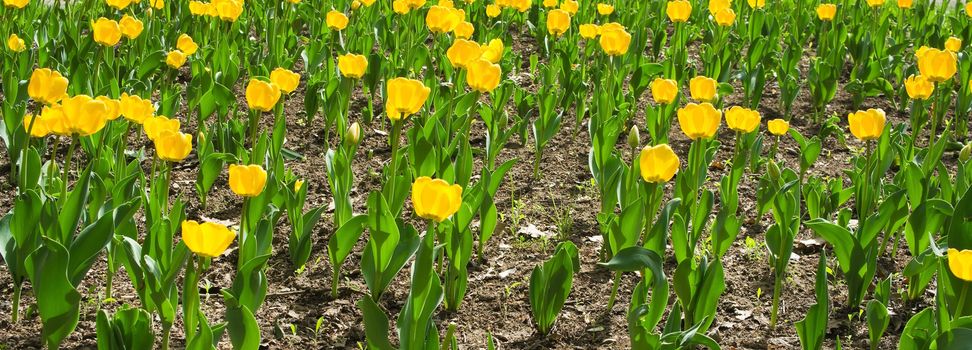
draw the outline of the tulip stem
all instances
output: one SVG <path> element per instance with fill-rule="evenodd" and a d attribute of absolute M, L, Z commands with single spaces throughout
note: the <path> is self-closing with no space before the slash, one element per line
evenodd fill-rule
<path fill-rule="evenodd" d="M 955 308 L 955 313 L 952 318 L 957 318 L 963 315 L 964 308 L 965 310 L 968 288 L 968 282 L 963 281 L 960 294 Z"/>
<path fill-rule="evenodd" d="M 19 307 L 21 296 L 22 287 L 22 283 L 15 283 L 13 289 L 11 319 L 11 324 L 17 324 L 19 319 Z"/>
<path fill-rule="evenodd" d="M 61 199 L 59 199 L 60 204 L 64 205 L 63 204 L 66 199 L 67 191 L 68 173 L 70 169 L 73 162 L 73 157 L 77 147 L 78 139 L 77 137 L 72 137 L 72 141 L 65 159 L 64 162 L 64 169 L 62 169 Z"/>
<path fill-rule="evenodd" d="M 52 150 L 50 154 L 47 175 L 45 179 L 45 184 L 44 188 L 46 189 L 50 183 L 51 178 L 57 175 L 54 175 L 55 169 L 55 164 L 56 156 L 58 149 L 60 145 L 60 138 L 55 136 L 54 141 L 52 146 Z"/>
<path fill-rule="evenodd" d="M 250 142 L 250 146 L 255 153 L 258 126 L 261 114 L 259 111 L 251 110 L 249 118 L 250 125 L 249 126 Z M 257 155 L 253 153 L 250 158 L 250 164 L 255 163 L 253 158 Z"/>
<path fill-rule="evenodd" d="M 613 308 L 616 298 L 617 294 L 620 284 L 621 272 L 617 271 L 614 276 L 612 290 L 609 299 L 606 312 L 610 314 Z"/>
<path fill-rule="evenodd" d="M 781 271 L 777 273 L 774 287 L 772 304 L 770 325 L 771 329 L 775 330 L 777 322 L 778 316 L 778 309 L 779 305 L 782 286 L 782 276 L 778 274 L 785 273 Z M 780 257 L 780 259 L 788 259 L 788 257 Z"/>
<path fill-rule="evenodd" d="M 196 268 L 197 258 L 193 257 L 188 260 L 186 270 L 183 290 L 183 312 L 185 332 L 185 338 L 187 343 L 191 341 L 195 336 L 198 315 L 199 295 L 198 283 L 199 277 L 199 269 Z M 201 270 L 202 265 L 200 261 L 198 264 Z"/>
<path fill-rule="evenodd" d="M 402 120 L 392 120 L 392 130 L 390 137 L 391 154 L 390 165 L 391 168 L 388 175 L 388 184 L 389 188 L 388 197 L 386 200 L 391 201 L 393 200 L 392 196 L 396 196 L 395 191 L 398 169 L 398 157 L 397 155 L 399 146 L 402 124 Z"/>

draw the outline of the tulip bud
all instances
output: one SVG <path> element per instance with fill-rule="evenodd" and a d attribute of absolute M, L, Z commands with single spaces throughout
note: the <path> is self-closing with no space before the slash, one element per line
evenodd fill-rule
<path fill-rule="evenodd" d="M 972 156 L 972 142 L 969 142 L 964 146 L 960 152 L 959 158 L 963 163 L 968 161 Z"/>
<path fill-rule="evenodd" d="M 637 149 L 640 145 L 641 142 L 639 129 L 637 124 L 630 129 L 627 139 L 628 146 L 633 149 Z"/>
<path fill-rule="evenodd" d="M 348 144 L 355 145 L 359 143 L 361 134 L 361 127 L 357 122 L 353 122 L 349 127 L 345 136 L 345 140 Z"/>
<path fill-rule="evenodd" d="M 767 164 L 767 171 L 771 179 L 775 181 L 779 179 L 781 175 L 781 171 L 779 167 L 774 160 L 770 160 Z"/>

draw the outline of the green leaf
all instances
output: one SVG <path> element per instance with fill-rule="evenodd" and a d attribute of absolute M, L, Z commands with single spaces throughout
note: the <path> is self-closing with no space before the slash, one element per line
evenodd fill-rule
<path fill-rule="evenodd" d="M 389 321 L 383 310 L 370 298 L 361 298 L 357 304 L 362 311 L 368 349 L 377 350 L 392 350 L 394 348 L 389 341 Z"/>

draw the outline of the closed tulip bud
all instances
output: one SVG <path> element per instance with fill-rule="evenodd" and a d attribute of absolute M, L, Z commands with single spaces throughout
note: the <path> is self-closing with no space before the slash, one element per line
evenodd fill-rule
<path fill-rule="evenodd" d="M 677 116 L 680 127 L 685 135 L 692 140 L 696 140 L 701 138 L 706 139 L 712 138 L 716 133 L 721 123 L 722 113 L 709 103 L 700 103 L 702 104 L 689 103 L 685 107 L 678 109 Z"/>
<path fill-rule="evenodd" d="M 348 144 L 355 145 L 359 143 L 361 137 L 362 129 L 358 123 L 354 122 L 349 126 L 345 136 L 345 140 Z"/>
<path fill-rule="evenodd" d="M 346 54 L 338 57 L 338 68 L 343 77 L 354 79 L 359 79 L 363 77 L 367 70 L 368 65 L 368 61 L 366 57 L 362 55 L 350 54 Z"/>
<path fill-rule="evenodd" d="M 912 8 L 913 4 L 913 0 L 897 0 L 897 6 L 902 9 L 908 9 Z"/>
<path fill-rule="evenodd" d="M 94 39 L 95 42 L 104 46 L 115 46 L 120 40 L 122 35 L 121 28 L 118 22 L 101 17 L 91 25 Z"/>
<path fill-rule="evenodd" d="M 866 1 L 868 5 L 869 6 L 873 8 L 874 8 L 882 6 L 885 2 L 885 0 L 868 0 Z"/>
<path fill-rule="evenodd" d="M 972 158 L 972 142 L 968 142 L 961 150 L 959 156 L 960 161 L 964 163 L 969 161 L 970 158 Z"/>
<path fill-rule="evenodd" d="M 457 25 L 453 32 L 457 38 L 464 39 L 469 39 L 474 34 L 475 29 L 472 23 L 464 21 Z"/>
<path fill-rule="evenodd" d="M 429 30 L 433 33 L 446 33 L 451 32 L 462 22 L 458 12 L 454 9 L 436 5 L 430 8 L 427 13 L 426 20 L 426 24 Z"/>
<path fill-rule="evenodd" d="M 501 39 L 491 39 L 487 45 L 480 46 L 483 48 L 483 52 L 481 58 L 492 63 L 499 63 L 503 56 L 505 50 L 505 46 Z"/>
<path fill-rule="evenodd" d="M 778 165 L 775 161 L 776 160 L 770 160 L 767 164 L 767 173 L 772 180 L 776 181 L 780 178 L 781 174 L 781 171 Z"/>
<path fill-rule="evenodd" d="M 718 84 L 716 80 L 703 76 L 696 76 L 690 80 L 690 93 L 692 98 L 701 102 L 709 102 L 714 101 L 717 97 Z"/>
<path fill-rule="evenodd" d="M 128 95 L 127 93 L 123 93 L 120 99 L 120 111 L 122 116 L 129 120 L 139 124 L 143 124 L 145 120 L 152 117 L 156 111 L 150 100 L 147 100 L 135 95 Z"/>
<path fill-rule="evenodd" d="M 927 100 L 933 94 L 935 85 L 923 76 L 919 75 L 910 75 L 905 82 L 906 91 L 911 99 L 920 100 Z"/>
<path fill-rule="evenodd" d="M 467 83 L 472 89 L 481 93 L 491 93 L 499 84 L 502 73 L 500 66 L 482 59 L 477 59 L 467 65 Z"/>
<path fill-rule="evenodd" d="M 143 124 L 143 128 L 148 139 L 153 141 L 157 139 L 165 132 L 177 132 L 180 130 L 181 124 L 179 120 L 174 118 L 171 119 L 165 116 L 153 116 L 145 120 Z"/>
<path fill-rule="evenodd" d="M 271 82 L 277 86 L 278 86 L 281 91 L 288 94 L 294 91 L 298 87 L 300 80 L 300 75 L 292 71 L 278 67 L 271 72 L 270 77 Z"/>
<path fill-rule="evenodd" d="M 19 37 L 15 34 L 10 34 L 7 41 L 7 46 L 11 51 L 16 52 L 23 52 L 26 48 L 25 41 Z"/>
<path fill-rule="evenodd" d="M 728 0 L 710 0 L 708 3 L 708 9 L 711 15 L 715 16 L 720 12 L 725 9 L 729 9 L 731 6 L 731 2 Z"/>
<path fill-rule="evenodd" d="M 666 14 L 670 20 L 675 23 L 683 22 L 687 22 L 691 14 L 692 10 L 692 6 L 690 2 L 686 0 L 673 0 L 667 2 L 666 9 Z"/>
<path fill-rule="evenodd" d="M 947 51 L 956 52 L 960 51 L 961 49 L 962 44 L 962 40 L 959 38 L 953 36 L 948 38 L 945 42 L 944 46 Z"/>
<path fill-rule="evenodd" d="M 629 131 L 627 138 L 627 143 L 630 148 L 635 149 L 639 148 L 641 143 L 640 132 L 638 126 L 634 124 Z"/>
<path fill-rule="evenodd" d="M 215 0 L 210 4 L 213 6 L 214 12 L 222 21 L 235 22 L 243 12 L 243 5 L 242 1 L 232 0 Z"/>
<path fill-rule="evenodd" d="M 680 160 L 672 149 L 668 144 L 662 144 L 654 146 L 649 145 L 643 148 L 639 157 L 639 166 L 641 175 L 644 181 L 651 183 L 662 183 L 670 181 L 678 171 L 680 166 Z"/>
<path fill-rule="evenodd" d="M 343 12 L 332 10 L 327 13 L 326 18 L 326 23 L 328 27 L 332 30 L 340 31 L 346 28 L 349 22 L 348 18 Z"/>
<path fill-rule="evenodd" d="M 786 120 L 780 119 L 774 119 L 767 122 L 767 127 L 770 133 L 776 136 L 783 136 L 788 132 L 789 128 L 789 124 Z"/>
<path fill-rule="evenodd" d="M 193 38 L 186 34 L 181 34 L 177 41 L 176 47 L 186 55 L 189 56 L 193 55 L 198 49 L 198 45 L 194 42 Z"/>
<path fill-rule="evenodd" d="M 715 15 L 715 20 L 718 25 L 725 27 L 733 25 L 736 18 L 735 12 L 731 9 L 726 8 L 728 9 L 724 9 Z"/>
<path fill-rule="evenodd" d="M 488 17 L 493 18 L 497 17 L 501 14 L 501 9 L 498 5 L 494 4 L 491 4 L 486 7 L 486 13 Z"/>
<path fill-rule="evenodd" d="M 42 117 L 31 115 L 26 115 L 23 119 L 23 126 L 25 131 L 29 131 L 31 137 L 38 138 L 42 138 L 48 136 L 51 132 L 46 119 Z"/>
<path fill-rule="evenodd" d="M 186 63 L 188 57 L 182 51 L 178 50 L 173 50 L 167 53 L 166 59 L 166 63 L 170 68 L 177 69 Z"/>
<path fill-rule="evenodd" d="M 229 184 L 232 191 L 236 194 L 243 197 L 255 197 L 260 195 L 263 191 L 266 185 L 267 177 L 267 172 L 259 165 L 234 165 L 229 165 Z"/>
<path fill-rule="evenodd" d="M 129 6 L 132 2 L 132 0 L 106 0 L 106 4 L 113 8 L 117 10 L 123 10 Z"/>
<path fill-rule="evenodd" d="M 157 155 L 161 160 L 169 162 L 182 162 L 188 156 L 192 149 L 192 139 L 191 135 L 183 133 L 177 131 L 165 130 L 154 140 Z"/>
<path fill-rule="evenodd" d="M 75 135 L 82 136 L 88 136 L 96 133 L 102 129 L 107 124 L 108 111 L 107 106 L 102 102 L 94 99 L 86 95 L 79 95 L 73 97 L 62 99 L 61 104 L 70 132 Z"/>
<path fill-rule="evenodd" d="M 392 79 L 387 82 L 386 105 L 386 112 L 390 120 L 397 121 L 419 112 L 428 98 L 431 91 L 431 89 L 425 86 L 421 81 L 399 77 Z"/>
<path fill-rule="evenodd" d="M 823 21 L 832 21 L 836 14 L 837 8 L 835 4 L 820 4 L 816 9 L 817 14 L 818 18 Z"/>
<path fill-rule="evenodd" d="M 560 5 L 559 9 L 560 9 L 566 12 L 572 16 L 576 15 L 579 9 L 579 4 L 577 1 L 573 0 L 564 0 Z"/>
<path fill-rule="evenodd" d="M 195 221 L 182 221 L 182 239 L 188 249 L 196 255 L 207 258 L 215 258 L 223 254 L 236 238 L 236 233 L 223 225 L 209 222 L 205 222 L 201 224 Z"/>
<path fill-rule="evenodd" d="M 143 23 L 139 20 L 131 16 L 125 15 L 119 22 L 122 34 L 129 39 L 135 39 L 140 35 L 144 28 Z"/>
<path fill-rule="evenodd" d="M 466 68 L 467 65 L 475 60 L 479 59 L 483 53 L 481 46 L 475 42 L 462 39 L 456 39 L 446 53 L 446 55 L 452 67 Z"/>
<path fill-rule="evenodd" d="M 597 37 L 600 31 L 599 26 L 595 24 L 583 24 L 579 26 L 579 31 L 582 38 L 588 39 L 592 39 Z"/>
<path fill-rule="evenodd" d="M 5 7 L 12 8 L 21 9 L 25 7 L 29 2 L 29 0 L 3 0 Z"/>
<path fill-rule="evenodd" d="M 439 222 L 444 221 L 450 217 L 458 211 L 462 203 L 462 187 L 456 184 L 450 185 L 445 181 L 441 179 L 434 179 L 424 176 L 416 179 L 412 186 L 412 202 L 415 214 L 422 218 Z"/>
<path fill-rule="evenodd" d="M 563 10 L 558 9 L 550 11 L 547 15 L 546 22 L 547 30 L 549 34 L 558 37 L 564 34 L 569 28 L 571 19 L 569 13 Z"/>
<path fill-rule="evenodd" d="M 31 98 L 37 101 L 47 104 L 53 104 L 61 100 L 66 94 L 68 83 L 68 79 L 64 77 L 58 72 L 47 68 L 35 69 L 32 74 L 28 84 L 28 93 Z"/>
<path fill-rule="evenodd" d="M 743 133 L 747 133 L 755 131 L 758 127 L 760 123 L 761 117 L 758 111 L 748 109 L 738 106 L 734 106 L 725 112 L 725 118 L 729 128 L 735 131 Z"/>
<path fill-rule="evenodd" d="M 885 126 L 886 118 L 885 112 L 881 109 L 869 109 L 866 111 L 858 111 L 854 113 L 850 113 L 848 116 L 849 127 L 853 135 L 861 141 L 866 141 L 875 140 L 881 137 Z"/>
<path fill-rule="evenodd" d="M 619 56 L 627 53 L 632 39 L 631 35 L 622 28 L 620 29 L 614 29 L 602 30 L 600 34 L 599 43 L 603 51 L 610 56 Z M 606 26 L 603 28 L 611 28 Z"/>
<path fill-rule="evenodd" d="M 761 9 L 765 7 L 765 4 L 766 0 L 747 0 L 747 4 L 751 7 L 749 8 L 757 9 Z"/>
<path fill-rule="evenodd" d="M 351 4 L 351 10 L 353 11 L 357 11 L 361 6 L 362 5 L 360 1 L 356 0 L 353 0 Z M 300 1 L 298 0 L 291 0 L 294 1 Z"/>
<path fill-rule="evenodd" d="M 598 3 L 597 6 L 597 10 L 600 15 L 605 16 L 611 15 L 614 11 L 615 9 L 613 5 L 602 3 Z"/>
<path fill-rule="evenodd" d="M 677 82 L 671 79 L 655 78 L 650 85 L 652 97 L 657 104 L 669 104 L 674 102 L 679 92 Z"/>
<path fill-rule="evenodd" d="M 277 85 L 257 79 L 251 78 L 247 85 L 245 94 L 248 106 L 252 110 L 263 112 L 271 111 L 277 103 L 281 95 L 281 91 Z"/>
<path fill-rule="evenodd" d="M 919 48 L 918 66 L 920 74 L 932 82 L 942 82 L 950 79 L 957 73 L 957 58 L 955 53 L 945 50 L 941 50 L 930 48 L 923 51 Z"/>
<path fill-rule="evenodd" d="M 106 96 L 99 96 L 95 99 L 105 104 L 107 111 L 107 117 L 108 121 L 117 119 L 120 115 L 120 101 L 118 100 L 112 99 Z"/>
<path fill-rule="evenodd" d="M 972 282 L 972 250 L 964 249 L 960 251 L 954 248 L 948 248 L 948 259 L 949 269 L 954 276 L 964 281 Z"/>
<path fill-rule="evenodd" d="M 542 5 L 546 8 L 553 8 L 558 6 L 559 4 L 559 0 L 543 0 Z"/>

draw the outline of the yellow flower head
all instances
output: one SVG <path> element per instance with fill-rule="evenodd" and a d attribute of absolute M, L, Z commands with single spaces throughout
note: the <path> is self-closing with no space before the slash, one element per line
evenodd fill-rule
<path fill-rule="evenodd" d="M 475 42 L 462 39 L 458 39 L 453 42 L 451 47 L 447 50 L 446 55 L 450 63 L 454 67 L 465 68 L 467 64 L 480 58 L 483 54 L 483 50 L 479 44 Z"/>
<path fill-rule="evenodd" d="M 201 224 L 195 221 L 183 221 L 182 226 L 182 237 L 183 241 L 190 250 L 197 255 L 208 258 L 214 258 L 223 254 L 236 237 L 236 233 L 223 225 L 209 222 L 205 222 Z"/>
<path fill-rule="evenodd" d="M 886 118 L 885 112 L 881 109 L 867 109 L 869 110 L 850 113 L 848 116 L 849 127 L 853 135 L 861 141 L 866 141 L 875 140 L 881 137 L 885 126 Z"/>
<path fill-rule="evenodd" d="M 726 27 L 733 25 L 736 18 L 735 12 L 731 9 L 727 8 L 722 10 L 715 15 L 715 20 L 717 24 L 721 26 Z"/>
<path fill-rule="evenodd" d="M 747 0 L 747 4 L 751 7 L 749 8 L 757 9 L 761 9 L 765 7 L 766 1 L 767 0 Z"/>
<path fill-rule="evenodd" d="M 558 9 L 550 11 L 547 15 L 546 22 L 547 30 L 549 34 L 558 37 L 564 34 L 570 28 L 570 14 L 563 10 Z"/>
<path fill-rule="evenodd" d="M 428 98 L 431 91 L 431 89 L 425 86 L 422 82 L 417 80 L 399 77 L 392 79 L 387 82 L 386 104 L 386 112 L 389 118 L 393 121 L 397 121 L 419 112 Z"/>
<path fill-rule="evenodd" d="M 142 22 L 135 18 L 125 14 L 119 22 L 119 25 L 124 36 L 129 39 L 134 39 L 138 37 L 142 32 L 144 27 Z"/>
<path fill-rule="evenodd" d="M 960 251 L 954 248 L 949 248 L 947 253 L 948 257 L 949 269 L 954 276 L 965 281 L 972 282 L 972 250 L 968 250 L 964 249 Z"/>
<path fill-rule="evenodd" d="M 481 93 L 491 93 L 499 84 L 502 73 L 500 66 L 480 58 L 478 58 L 467 64 L 467 83 L 472 89 Z"/>
<path fill-rule="evenodd" d="M 725 112 L 725 118 L 729 128 L 735 131 L 743 133 L 748 133 L 756 130 L 760 124 L 761 118 L 759 112 L 738 106 L 734 106 Z"/>
<path fill-rule="evenodd" d="M 243 197 L 255 197 L 260 195 L 263 191 L 266 185 L 267 177 L 267 172 L 259 165 L 238 165 L 234 164 L 229 166 L 229 184 L 232 191 L 236 194 Z"/>
<path fill-rule="evenodd" d="M 21 9 L 25 7 L 29 2 L 29 0 L 3 0 L 4 5 L 9 8 Z"/>
<path fill-rule="evenodd" d="M 85 95 L 79 95 L 73 97 L 62 99 L 61 104 L 69 131 L 73 134 L 79 136 L 88 136 L 96 133 L 102 129 L 106 124 L 108 120 L 108 107 L 102 102 Z"/>
<path fill-rule="evenodd" d="M 786 120 L 780 119 L 774 119 L 767 122 L 767 128 L 772 135 L 779 136 L 785 135 L 789 129 L 789 124 Z"/>
<path fill-rule="evenodd" d="M 333 30 L 340 31 L 346 28 L 349 22 L 348 17 L 342 12 L 334 10 L 330 10 L 326 15 L 326 23 L 328 27 Z"/>
<path fill-rule="evenodd" d="M 188 56 L 193 55 L 198 49 L 198 45 L 194 42 L 193 38 L 186 34 L 181 34 L 177 40 L 177 48 Z"/>
<path fill-rule="evenodd" d="M 426 17 L 426 24 L 429 30 L 433 33 L 448 33 L 453 31 L 462 21 L 459 11 L 455 9 L 436 5 L 431 7 L 428 11 Z"/>
<path fill-rule="evenodd" d="M 104 46 L 114 46 L 120 41 L 122 34 L 121 28 L 118 22 L 102 17 L 92 23 L 92 29 L 94 40 L 95 42 Z"/>
<path fill-rule="evenodd" d="M 182 162 L 188 156 L 192 149 L 192 139 L 191 135 L 176 131 L 164 130 L 154 141 L 157 156 L 162 160 L 169 162 Z"/>
<path fill-rule="evenodd" d="M 288 94 L 294 91 L 298 87 L 300 80 L 300 75 L 290 70 L 278 67 L 272 71 L 269 77 L 272 83 L 279 87 L 282 92 Z"/>
<path fill-rule="evenodd" d="M 480 46 L 483 48 L 482 58 L 492 63 L 499 63 L 503 56 L 505 50 L 505 46 L 501 39 L 491 39 L 488 44 Z"/>
<path fill-rule="evenodd" d="M 467 39 L 471 38 L 475 30 L 473 24 L 467 21 L 463 21 L 454 28 L 453 32 L 457 38 L 463 39 Z"/>
<path fill-rule="evenodd" d="M 685 135 L 692 140 L 696 140 L 701 138 L 706 139 L 712 138 L 716 133 L 721 123 L 722 113 L 709 103 L 705 102 L 700 104 L 690 103 L 682 108 L 678 109 L 677 114 L 679 125 Z"/>
<path fill-rule="evenodd" d="M 493 18 L 497 17 L 501 14 L 501 9 L 498 5 L 494 4 L 491 4 L 486 7 L 486 13 L 488 17 Z"/>
<path fill-rule="evenodd" d="M 120 99 L 120 111 L 122 116 L 129 120 L 139 124 L 143 124 L 145 120 L 152 117 L 155 113 L 155 109 L 151 101 L 140 97 L 136 95 L 128 95 L 127 93 L 123 93 Z"/>
<path fill-rule="evenodd" d="M 692 10 L 692 6 L 690 2 L 686 0 L 672 0 L 667 2 L 666 9 L 666 14 L 670 20 L 675 23 L 683 22 L 687 22 L 691 14 Z"/>
<path fill-rule="evenodd" d="M 934 84 L 924 77 L 920 75 L 910 75 L 905 82 L 906 91 L 911 99 L 920 100 L 927 100 L 932 94 L 935 88 Z"/>
<path fill-rule="evenodd" d="M 37 101 L 47 104 L 53 104 L 59 101 L 67 95 L 68 79 L 62 76 L 59 72 L 46 68 L 34 70 L 29 81 L 28 88 L 28 93 L 31 98 Z"/>
<path fill-rule="evenodd" d="M 655 78 L 650 85 L 652 97 L 657 104 L 669 104 L 674 102 L 679 92 L 676 80 L 659 78 Z"/>
<path fill-rule="evenodd" d="M 177 69 L 186 63 L 187 59 L 186 54 L 179 50 L 173 50 L 169 51 L 166 57 L 166 63 L 170 68 Z"/>
<path fill-rule="evenodd" d="M 132 2 L 132 0 L 106 0 L 107 5 L 117 10 L 123 10 L 129 6 Z"/>
<path fill-rule="evenodd" d="M 95 98 L 95 99 L 104 103 L 107 109 L 107 117 L 108 121 L 117 119 L 120 115 L 120 100 L 112 99 L 106 96 L 99 96 Z"/>
<path fill-rule="evenodd" d="M 623 27 L 619 28 L 621 26 L 603 26 L 600 35 L 599 43 L 603 51 L 610 56 L 619 56 L 628 52 L 632 37 Z"/>
<path fill-rule="evenodd" d="M 19 37 L 15 34 L 10 34 L 7 41 L 7 46 L 11 51 L 16 52 L 23 52 L 26 48 L 25 41 Z"/>
<path fill-rule="evenodd" d="M 594 24 L 583 24 L 579 26 L 579 32 L 582 38 L 591 39 L 595 38 L 599 35 L 600 29 L 598 25 Z"/>
<path fill-rule="evenodd" d="M 157 140 L 163 132 L 179 132 L 182 123 L 176 118 L 171 119 L 165 116 L 154 116 L 144 120 L 143 127 L 145 133 L 149 140 Z"/>
<path fill-rule="evenodd" d="M 701 102 L 712 102 L 717 98 L 718 84 L 716 80 L 703 76 L 695 76 L 690 81 L 690 93 L 692 98 Z"/>
<path fill-rule="evenodd" d="M 422 218 L 439 222 L 445 221 L 459 210 L 462 203 L 462 187 L 458 185 L 449 185 L 446 181 L 423 176 L 416 179 L 412 186 L 412 202 L 416 215 Z"/>
<path fill-rule="evenodd" d="M 251 78 L 246 88 L 245 96 L 250 109 L 262 112 L 267 112 L 272 110 L 277 103 L 281 95 L 280 88 L 275 84 L 257 79 Z"/>
<path fill-rule="evenodd" d="M 338 68 L 343 77 L 354 79 L 359 79 L 363 77 L 367 70 L 368 65 L 368 61 L 366 57 L 362 55 L 352 54 L 346 54 L 338 57 Z"/>
<path fill-rule="evenodd" d="M 708 3 L 708 9 L 711 15 L 715 16 L 720 12 L 725 9 L 729 9 L 731 6 L 731 0 L 710 0 Z"/>
<path fill-rule="evenodd" d="M 962 40 L 959 38 L 953 36 L 948 38 L 945 42 L 944 46 L 947 51 L 953 52 L 957 52 L 961 50 L 962 44 Z"/>
<path fill-rule="evenodd" d="M 641 175 L 644 181 L 651 183 L 662 183 L 670 181 L 678 171 L 680 166 L 680 161 L 678 157 L 668 144 L 662 144 L 654 146 L 649 145 L 643 148 L 640 153 L 639 160 L 639 166 Z"/>
<path fill-rule="evenodd" d="M 916 54 L 918 57 L 918 66 L 920 74 L 925 77 L 930 81 L 935 82 L 942 82 L 950 79 L 957 73 L 957 57 L 955 53 L 949 51 L 923 47 L 924 50 L 920 49 Z"/>
<path fill-rule="evenodd" d="M 40 116 L 36 116 L 27 114 L 23 119 L 23 127 L 25 131 L 29 131 L 31 137 L 38 138 L 42 138 L 48 136 L 51 132 L 47 119 Z"/>
<path fill-rule="evenodd" d="M 603 3 L 599 3 L 596 5 L 598 13 L 603 16 L 607 16 L 612 14 L 616 8 L 612 5 Z"/>
<path fill-rule="evenodd" d="M 823 21 L 832 21 L 836 15 L 837 7 L 835 4 L 821 4 L 816 8 L 817 18 Z"/>
<path fill-rule="evenodd" d="M 559 9 L 560 9 L 566 12 L 572 16 L 576 15 L 576 14 L 579 10 L 579 3 L 575 0 L 566 0 L 560 3 Z"/>

